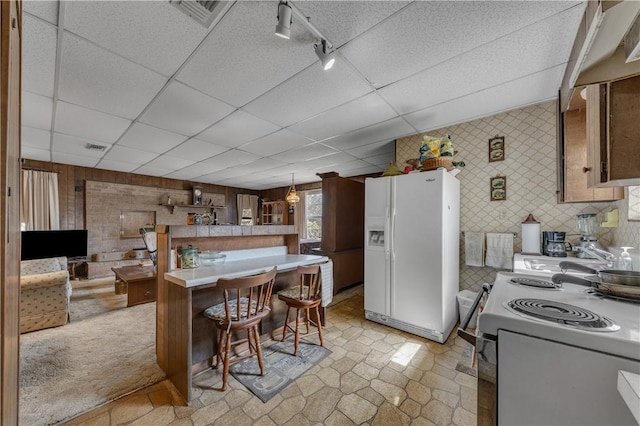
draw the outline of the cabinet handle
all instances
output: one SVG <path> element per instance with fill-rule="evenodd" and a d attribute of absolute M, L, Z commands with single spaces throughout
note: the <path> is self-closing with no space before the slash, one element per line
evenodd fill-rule
<path fill-rule="evenodd" d="M 583 167 L 583 173 L 587 173 L 591 171 L 593 169 L 590 167 Z"/>

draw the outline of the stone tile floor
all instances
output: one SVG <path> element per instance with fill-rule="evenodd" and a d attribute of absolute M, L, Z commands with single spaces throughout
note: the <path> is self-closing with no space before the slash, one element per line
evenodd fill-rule
<path fill-rule="evenodd" d="M 262 402 L 231 376 L 226 393 L 217 390 L 221 385 L 221 373 L 217 370 L 206 371 L 194 379 L 194 399 L 189 406 L 182 406 L 166 380 L 146 388 L 78 417 L 66 424 L 73 425 L 194 425 L 299 425 L 316 424 L 339 425 L 461 425 L 468 426 L 476 424 L 476 379 L 455 369 L 468 343 L 456 336 L 454 331 L 444 345 L 365 320 L 363 306 L 363 285 L 339 293 L 327 310 L 327 324 L 324 335 L 325 346 L 333 353 L 267 403 Z"/>

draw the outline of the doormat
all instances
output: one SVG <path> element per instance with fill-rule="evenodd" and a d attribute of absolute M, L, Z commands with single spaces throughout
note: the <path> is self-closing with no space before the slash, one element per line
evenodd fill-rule
<path fill-rule="evenodd" d="M 470 344 L 466 344 L 465 348 L 462 354 L 462 358 L 461 359 L 456 366 L 456 370 L 464 373 L 469 375 L 473 377 L 477 377 L 477 369 L 476 360 L 477 362 L 475 347 Z"/>
<path fill-rule="evenodd" d="M 257 356 L 251 357 L 231 365 L 229 371 L 234 377 L 265 403 L 326 357 L 331 354 L 330 350 L 322 346 L 300 342 L 297 356 L 293 356 L 293 341 L 277 342 L 269 347 L 263 348 L 263 352 L 265 368 L 265 375 L 261 377 Z"/>

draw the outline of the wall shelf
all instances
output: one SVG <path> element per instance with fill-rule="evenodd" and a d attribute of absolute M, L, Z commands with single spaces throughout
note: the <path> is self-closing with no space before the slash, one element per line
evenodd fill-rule
<path fill-rule="evenodd" d="M 204 209 L 208 209 L 209 211 L 225 209 L 227 208 L 227 206 L 213 205 L 198 205 L 176 204 L 169 204 L 163 203 L 159 205 L 161 205 L 170 208 L 172 214 L 175 214 L 175 209 L 177 208 Z"/>

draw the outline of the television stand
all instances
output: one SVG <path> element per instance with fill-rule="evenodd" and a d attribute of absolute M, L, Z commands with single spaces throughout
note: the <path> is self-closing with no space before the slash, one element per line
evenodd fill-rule
<path fill-rule="evenodd" d="M 67 262 L 70 278 L 71 280 L 75 280 L 79 278 L 76 275 L 76 268 L 78 265 L 85 264 L 89 261 L 87 257 L 74 257 L 72 258 L 68 258 Z"/>

